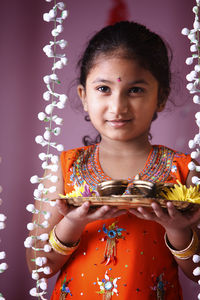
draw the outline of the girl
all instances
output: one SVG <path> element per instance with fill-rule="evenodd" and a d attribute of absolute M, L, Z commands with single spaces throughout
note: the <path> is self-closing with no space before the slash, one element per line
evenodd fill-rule
<path fill-rule="evenodd" d="M 160 37 L 140 24 L 124 21 L 104 28 L 91 39 L 80 62 L 80 81 L 78 87 L 78 93 L 83 104 L 84 109 L 88 114 L 93 125 L 100 134 L 100 143 L 63 152 L 58 173 L 57 192 L 53 194 L 52 199 L 58 199 L 58 194 L 72 193 L 75 185 L 82 186 L 86 182 L 94 192 L 99 182 L 112 179 L 126 179 L 130 188 L 136 175 L 141 179 L 153 182 L 164 182 L 175 183 L 177 179 L 188 186 L 191 184 L 191 179 L 195 172 L 189 172 L 187 165 L 191 161 L 190 156 L 159 145 L 150 145 L 149 134 L 151 123 L 164 108 L 170 91 L 170 82 L 171 76 L 166 46 Z M 178 278 L 178 264 L 188 277 L 194 280 L 199 280 L 193 277 L 192 272 L 195 266 L 192 261 L 192 256 L 198 249 L 198 230 L 195 225 L 200 217 L 200 210 L 183 214 L 176 210 L 171 201 L 167 203 L 167 210 L 163 210 L 158 203 L 152 203 L 152 211 L 140 207 L 136 209 L 122 210 L 106 205 L 96 209 L 90 209 L 90 203 L 86 202 L 78 208 L 71 208 L 63 201 L 57 200 L 57 209 L 43 206 L 43 210 L 51 210 L 52 215 L 49 228 L 52 251 L 41 255 L 46 256 L 53 275 L 61 269 L 60 274 L 53 292 L 51 299 L 63 299 L 71 297 L 75 299 L 161 299 L 183 299 Z M 27 257 L 30 270 L 36 267 L 31 261 L 34 254 L 28 249 Z M 50 182 L 44 182 L 47 188 Z M 42 204 L 36 203 L 36 208 Z"/>

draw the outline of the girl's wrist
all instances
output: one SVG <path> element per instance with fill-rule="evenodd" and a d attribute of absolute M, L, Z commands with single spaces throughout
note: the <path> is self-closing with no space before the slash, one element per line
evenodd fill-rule
<path fill-rule="evenodd" d="M 55 252 L 60 254 L 63 255 L 67 256 L 72 254 L 78 247 L 80 242 L 80 240 L 79 240 L 75 243 L 67 244 L 63 244 L 58 238 L 56 234 L 56 224 L 53 229 L 50 233 L 49 240 L 49 242 L 52 248 Z"/>
<path fill-rule="evenodd" d="M 188 243 L 187 247 L 181 249 L 175 249 L 171 244 L 169 241 L 167 235 L 166 236 L 166 232 L 164 237 L 166 246 L 167 246 L 170 251 L 177 259 L 184 260 L 190 259 L 194 254 L 196 254 L 199 247 L 199 241 L 198 236 L 195 230 L 193 228 L 192 233 L 192 237 L 190 241 L 190 243 Z"/>
<path fill-rule="evenodd" d="M 56 226 L 56 235 L 59 240 L 64 244 L 73 244 L 77 242 L 80 238 L 85 226 L 81 226 L 81 225 L 68 219 L 64 217 Z"/>
<path fill-rule="evenodd" d="M 192 233 L 193 233 L 191 228 L 189 227 L 188 227 L 184 229 L 166 229 L 166 234 L 168 239 L 170 243 L 175 249 L 180 250 L 184 249 L 190 244 L 192 237 Z"/>

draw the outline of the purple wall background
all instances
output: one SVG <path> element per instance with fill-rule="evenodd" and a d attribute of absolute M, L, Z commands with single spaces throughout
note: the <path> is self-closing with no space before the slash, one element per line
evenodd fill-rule
<path fill-rule="evenodd" d="M 7 214 L 6 229 L 0 232 L 1 241 L 0 251 L 6 250 L 9 269 L 0 276 L 0 290 L 7 299 L 32 299 L 27 292 L 34 284 L 27 270 L 25 259 L 25 250 L 23 242 L 27 235 L 26 225 L 32 217 L 25 209 L 26 205 L 33 202 L 32 194 L 34 187 L 30 184 L 29 179 L 34 174 L 42 175 L 41 165 L 37 155 L 41 152 L 42 148 L 34 143 L 34 136 L 43 133 L 43 124 L 37 118 L 38 112 L 43 110 L 44 104 L 42 97 L 45 87 L 42 81 L 42 77 L 50 72 L 50 61 L 44 54 L 41 48 L 51 40 L 50 33 L 53 24 L 43 23 L 42 18 L 43 13 L 49 11 L 52 5 L 42 0 L 38 1 L 32 0 L 11 1 L 2 1 L 1 6 L 0 32 L 1 40 L 0 51 L 1 65 L 0 80 L 1 84 L 0 93 L 0 155 L 3 159 L 0 168 L 3 204 L 0 208 L 0 212 Z M 194 115 L 198 108 L 192 103 L 192 99 L 187 92 L 185 88 L 186 81 L 185 76 L 189 71 L 184 62 L 189 53 L 189 40 L 180 34 L 182 28 L 187 27 L 191 28 L 193 21 L 192 7 L 195 1 L 171 0 L 166 1 L 154 0 L 127 0 L 131 19 L 143 23 L 163 36 L 171 45 L 174 53 L 173 70 L 176 71 L 175 90 L 172 96 L 181 106 L 177 108 L 171 106 L 170 111 L 164 112 L 152 126 L 153 142 L 160 143 L 185 152 L 189 151 L 187 144 L 188 140 L 193 137 L 197 130 L 194 119 Z M 65 29 L 62 36 L 68 41 L 69 45 L 66 51 L 69 62 L 68 66 L 59 73 L 62 83 L 60 92 L 67 92 L 71 99 L 77 99 L 74 88 L 68 92 L 69 85 L 76 77 L 74 70 L 77 59 L 84 46 L 86 40 L 106 23 L 108 16 L 108 12 L 112 5 L 112 0 L 91 1 L 87 0 L 82 1 L 75 0 L 66 2 L 70 14 L 64 25 Z M 82 113 L 72 110 L 68 104 L 66 109 L 57 113 L 65 117 L 65 121 L 61 136 L 56 140 L 63 143 L 66 149 L 80 146 L 82 135 L 94 132 L 85 122 Z M 185 300 L 196 299 L 199 290 L 197 285 L 189 281 L 181 274 L 181 280 L 183 287 Z M 49 281 L 49 291 L 51 289 L 54 279 Z"/>

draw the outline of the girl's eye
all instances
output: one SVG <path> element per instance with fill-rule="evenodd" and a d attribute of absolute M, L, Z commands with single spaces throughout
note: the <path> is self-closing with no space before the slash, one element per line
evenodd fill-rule
<path fill-rule="evenodd" d="M 144 91 L 143 88 L 137 87 L 132 87 L 129 91 L 129 93 L 134 93 L 132 94 L 141 93 Z"/>
<path fill-rule="evenodd" d="M 110 92 L 110 88 L 107 86 L 101 86 L 97 88 L 97 90 L 103 93 L 107 93 Z"/>

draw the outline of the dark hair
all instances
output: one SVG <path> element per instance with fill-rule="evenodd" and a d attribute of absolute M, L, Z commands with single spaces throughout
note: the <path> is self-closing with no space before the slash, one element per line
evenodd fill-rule
<path fill-rule="evenodd" d="M 96 58 L 101 54 L 125 57 L 131 59 L 136 59 L 142 67 L 150 71 L 153 76 L 155 77 L 159 84 L 158 97 L 158 105 L 162 105 L 166 102 L 170 92 L 171 77 L 170 62 L 171 64 L 172 54 L 170 49 L 160 36 L 146 28 L 145 26 L 134 22 L 122 21 L 113 25 L 107 26 L 98 32 L 91 38 L 81 59 L 79 60 L 78 65 L 80 72 L 79 83 L 85 87 L 88 74 L 95 63 Z M 157 116 L 156 114 L 153 120 L 155 120 Z"/>

